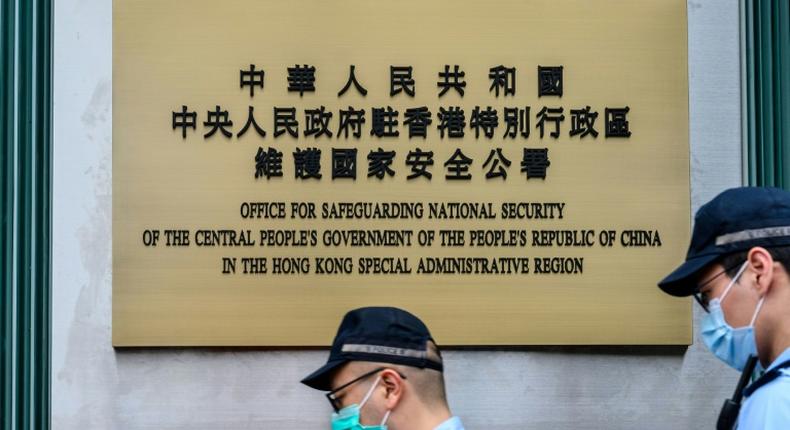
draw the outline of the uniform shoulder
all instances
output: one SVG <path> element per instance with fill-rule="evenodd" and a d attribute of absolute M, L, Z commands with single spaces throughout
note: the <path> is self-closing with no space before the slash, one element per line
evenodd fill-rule
<path fill-rule="evenodd" d="M 754 406 L 760 405 L 760 409 L 765 409 L 784 408 L 790 411 L 790 369 L 781 369 L 780 376 L 756 390 L 747 400 Z"/>

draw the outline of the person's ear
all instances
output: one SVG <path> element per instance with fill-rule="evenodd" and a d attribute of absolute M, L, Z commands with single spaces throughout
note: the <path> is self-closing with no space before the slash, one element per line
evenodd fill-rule
<path fill-rule="evenodd" d="M 774 261 L 771 255 L 765 248 L 759 247 L 754 247 L 749 250 L 747 257 L 750 267 L 755 276 L 755 287 L 757 294 L 761 297 L 767 293 L 776 274 L 775 269 Z"/>
<path fill-rule="evenodd" d="M 405 381 L 397 372 L 391 369 L 387 369 L 381 372 L 381 378 L 382 384 L 385 389 L 385 406 L 388 411 L 394 409 L 401 399 L 403 395 Z"/>

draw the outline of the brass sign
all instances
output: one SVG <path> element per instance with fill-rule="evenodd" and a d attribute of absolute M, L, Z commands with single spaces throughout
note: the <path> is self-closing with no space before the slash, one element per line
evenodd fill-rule
<path fill-rule="evenodd" d="M 400 306 L 423 318 L 441 345 L 614 344 L 690 344 L 691 304 L 662 294 L 654 284 L 684 255 L 690 224 L 686 1 L 411 1 L 390 2 L 118 0 L 114 1 L 113 80 L 113 342 L 114 346 L 327 346 L 344 312 L 366 304 Z"/>

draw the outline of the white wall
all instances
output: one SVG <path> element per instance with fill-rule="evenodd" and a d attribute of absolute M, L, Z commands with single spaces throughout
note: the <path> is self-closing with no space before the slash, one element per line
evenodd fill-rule
<path fill-rule="evenodd" d="M 52 381 L 53 429 L 327 429 L 329 408 L 323 396 L 298 384 L 298 380 L 325 361 L 325 351 L 239 351 L 210 349 L 114 351 L 111 345 L 111 180 L 112 6 L 110 0 L 58 0 L 55 5 L 55 105 L 53 321 Z M 453 411 L 462 416 L 469 429 L 643 429 L 712 428 L 722 401 L 733 390 L 738 374 L 723 367 L 697 342 L 687 350 L 683 348 L 534 348 L 515 351 L 446 351 L 448 390 Z M 688 3 L 692 206 L 696 208 L 724 188 L 741 184 L 738 19 L 738 0 L 707 0 Z"/>

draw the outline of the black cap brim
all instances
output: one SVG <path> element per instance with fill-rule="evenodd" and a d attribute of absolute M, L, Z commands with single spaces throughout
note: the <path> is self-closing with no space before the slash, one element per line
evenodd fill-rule
<path fill-rule="evenodd" d="M 689 259 L 658 283 L 659 288 L 669 295 L 680 297 L 690 296 L 695 292 L 696 284 L 693 282 L 700 271 L 718 259 L 720 254 L 713 253 Z"/>
<path fill-rule="evenodd" d="M 328 361 L 326 364 L 303 379 L 301 383 L 318 390 L 327 391 L 331 391 L 331 375 L 349 360 L 343 359 L 341 360 Z"/>

